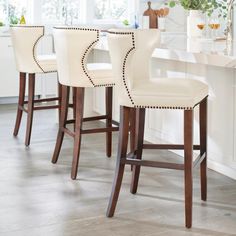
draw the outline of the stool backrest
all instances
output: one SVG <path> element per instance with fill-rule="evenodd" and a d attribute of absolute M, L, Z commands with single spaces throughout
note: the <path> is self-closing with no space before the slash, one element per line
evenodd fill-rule
<path fill-rule="evenodd" d="M 87 59 L 89 54 L 93 48 L 99 40 L 99 30 L 90 28 L 78 28 L 74 27 L 69 28 L 61 27 L 54 27 L 53 34 L 54 32 L 54 38 L 58 69 L 59 81 L 61 84 L 74 87 L 94 87 L 93 79 L 89 75 L 87 68 Z"/>
<path fill-rule="evenodd" d="M 37 45 L 40 39 L 43 37 L 44 33 L 44 26 L 26 26 L 28 25 L 21 26 L 17 26 L 19 25 L 10 27 L 10 30 L 12 41 L 14 51 L 17 70 L 21 72 L 30 73 L 36 73 L 43 72 L 42 68 L 40 66 L 37 61 L 36 55 Z"/>
<path fill-rule="evenodd" d="M 135 105 L 132 97 L 132 88 L 139 84 L 146 83 L 144 82 L 150 78 L 150 62 L 152 54 L 155 48 L 160 45 L 160 31 L 156 29 L 140 30 L 135 30 L 114 29 L 109 30 L 108 39 L 108 43 L 111 59 L 113 71 L 115 77 L 119 92 L 119 96 L 121 103 L 126 104 Z"/>

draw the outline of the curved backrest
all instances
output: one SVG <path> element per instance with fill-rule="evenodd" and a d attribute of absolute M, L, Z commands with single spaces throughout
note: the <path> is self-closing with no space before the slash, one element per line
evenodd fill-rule
<path fill-rule="evenodd" d="M 115 29 L 113 30 L 109 30 L 108 38 L 108 42 L 109 48 L 112 64 L 113 71 L 117 81 L 116 82 L 120 94 L 119 97 L 122 103 L 134 105 L 134 102 L 132 96 L 132 88 L 139 84 L 146 83 L 144 82 L 150 78 L 150 62 L 152 54 L 155 48 L 160 45 L 160 31 L 156 29 L 140 30 L 119 30 Z"/>
<path fill-rule="evenodd" d="M 17 26 L 19 25 L 10 27 L 10 31 L 12 40 L 16 63 L 17 69 L 18 71 L 28 73 L 34 73 L 43 72 L 42 68 L 40 66 L 37 62 L 36 57 L 36 48 L 37 44 L 41 37 L 43 37 L 44 33 L 44 26 L 26 26 L 28 25 L 21 26 Z"/>
<path fill-rule="evenodd" d="M 95 86 L 92 79 L 89 75 L 87 69 L 87 59 L 90 52 L 99 40 L 99 30 L 95 29 L 87 28 L 75 28 L 77 27 L 70 28 L 58 27 L 54 27 L 53 34 L 54 32 L 54 38 L 58 69 L 59 81 L 61 84 L 74 87 L 91 87 Z"/>

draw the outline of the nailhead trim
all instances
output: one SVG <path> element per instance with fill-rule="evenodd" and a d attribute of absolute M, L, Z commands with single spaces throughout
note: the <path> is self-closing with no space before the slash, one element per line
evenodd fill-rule
<path fill-rule="evenodd" d="M 82 57 L 82 58 L 81 62 L 83 71 L 88 78 L 91 83 L 94 87 L 96 86 L 94 82 L 91 77 L 90 77 L 88 73 L 85 64 L 86 66 L 85 59 L 86 59 L 88 54 L 90 51 L 90 50 L 93 46 L 93 45 L 99 41 L 99 30 L 95 30 L 97 31 L 97 40 L 93 41 L 88 47 L 85 51 Z"/>
<path fill-rule="evenodd" d="M 93 80 L 89 75 L 87 71 L 86 66 L 85 60 L 88 54 L 92 48 L 94 44 L 96 44 L 99 40 L 100 37 L 99 36 L 100 31 L 96 29 L 89 28 L 71 27 L 54 27 L 54 29 L 74 30 L 89 31 L 93 31 L 97 32 L 97 39 L 90 44 L 85 51 L 82 57 L 82 58 L 81 62 L 83 71 L 90 82 L 93 86 L 94 87 L 111 87 L 115 85 L 115 83 L 108 84 L 96 85 Z"/>
<path fill-rule="evenodd" d="M 179 107 L 163 106 L 149 106 L 135 105 L 134 108 L 141 108 L 156 109 L 167 109 L 178 110 L 176 109 L 181 110 L 193 110 L 193 107 Z"/>
<path fill-rule="evenodd" d="M 98 37 L 99 35 L 99 30 L 91 28 L 87 28 L 75 27 L 62 27 L 56 26 L 52 28 L 57 29 L 72 30 L 77 30 L 92 31 L 97 31 L 98 33 Z"/>
<path fill-rule="evenodd" d="M 108 84 L 96 85 L 93 87 L 111 87 L 115 86 L 115 83 L 111 83 L 113 84 Z"/>
<path fill-rule="evenodd" d="M 37 39 L 33 47 L 33 56 L 34 60 L 38 66 L 42 71 L 44 74 L 45 72 L 41 66 L 40 65 L 38 61 L 37 60 L 36 55 L 35 57 L 36 46 L 40 39 L 44 36 L 45 32 L 45 28 L 46 27 L 42 26 L 43 30 L 43 34 Z M 32 27 L 34 28 L 38 28 L 38 26 L 34 26 L 36 27 Z"/>
<path fill-rule="evenodd" d="M 23 28 L 36 28 L 45 27 L 42 25 L 11 25 L 10 28 L 16 28 L 14 27 Z"/>
<path fill-rule="evenodd" d="M 43 69 L 40 65 L 36 58 L 35 53 L 36 46 L 39 41 L 44 35 L 45 31 L 45 27 L 43 26 L 35 25 L 29 26 L 31 25 L 16 25 L 12 26 L 9 27 L 13 28 L 43 28 L 43 33 L 35 42 L 33 46 L 33 48 L 32 52 L 33 58 L 38 67 L 40 68 L 43 73 L 48 73 L 53 72 L 55 71 L 45 72 Z"/>
<path fill-rule="evenodd" d="M 127 59 L 129 55 L 135 48 L 135 39 L 134 32 L 116 32 L 108 31 L 109 34 L 126 35 L 132 35 L 132 41 L 133 47 L 129 50 L 125 56 L 123 65 L 122 74 L 123 79 L 123 83 L 127 92 L 127 94 L 131 102 L 135 109 L 136 108 L 140 108 L 157 109 L 171 109 L 188 110 L 193 110 L 194 107 L 180 107 L 162 106 L 149 106 L 135 105 L 135 104 L 130 94 L 130 92 L 126 83 L 125 76 L 126 67 Z"/>
<path fill-rule="evenodd" d="M 132 39 L 132 47 L 127 53 L 125 56 L 123 63 L 122 74 L 122 80 L 126 90 L 128 96 L 133 106 L 135 106 L 135 104 L 132 98 L 126 82 L 126 68 L 127 60 L 129 55 L 135 48 L 135 41 L 134 32 L 116 32 L 108 31 L 109 34 L 126 35 L 131 35 Z"/>

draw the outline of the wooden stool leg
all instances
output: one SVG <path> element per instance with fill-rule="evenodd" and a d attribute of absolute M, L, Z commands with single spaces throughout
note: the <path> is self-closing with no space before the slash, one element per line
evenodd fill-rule
<path fill-rule="evenodd" d="M 136 159 L 142 159 L 143 143 L 144 134 L 145 118 L 145 109 L 143 108 L 139 109 L 138 109 L 136 113 L 136 127 L 135 142 L 137 146 L 136 155 Z M 141 166 L 133 166 L 132 179 L 130 190 L 131 193 L 135 194 L 137 191 L 138 183 L 139 179 L 140 171 Z"/>
<path fill-rule="evenodd" d="M 118 150 L 116 167 L 114 180 L 113 183 L 112 191 L 107 211 L 107 217 L 112 217 L 114 214 L 119 195 L 120 190 L 122 182 L 124 172 L 125 164 L 121 162 L 123 158 L 126 158 L 127 153 L 127 149 L 129 130 L 129 122 L 130 108 L 121 106 L 120 113 L 120 124 L 119 139 Z"/>
<path fill-rule="evenodd" d="M 29 80 L 28 87 L 28 104 L 27 125 L 25 141 L 25 145 L 28 146 L 30 145 L 31 133 L 32 129 L 33 115 L 34 109 L 34 105 L 35 87 L 35 74 L 29 74 L 28 82 Z"/>
<path fill-rule="evenodd" d="M 22 116 L 23 110 L 20 108 L 23 108 L 24 104 L 25 96 L 25 91 L 26 77 L 26 73 L 20 73 L 19 80 L 19 95 L 18 102 L 17 115 L 15 125 L 14 131 L 13 135 L 16 136 L 18 135 L 18 132 L 20 127 Z"/>
<path fill-rule="evenodd" d="M 130 152 L 132 152 L 132 153 L 136 150 L 135 137 L 136 120 L 136 109 L 132 108 L 131 110 L 130 119 Z"/>
<path fill-rule="evenodd" d="M 184 164 L 185 184 L 185 223 L 187 228 L 191 228 L 192 224 L 192 202 L 193 180 L 192 173 L 193 165 L 192 167 L 193 155 L 193 110 L 185 110 L 184 113 Z"/>
<path fill-rule="evenodd" d="M 58 100 L 59 98 L 58 103 L 59 107 L 58 110 L 58 116 L 59 122 L 60 124 L 61 110 L 61 106 L 62 92 L 62 86 L 59 82 L 58 80 Z"/>
<path fill-rule="evenodd" d="M 134 108 L 131 109 L 130 118 L 130 152 L 133 153 L 134 153 L 137 148 L 137 144 L 135 142 L 135 137 L 136 121 L 136 109 Z M 133 165 L 131 165 L 131 172 L 133 169 Z"/>
<path fill-rule="evenodd" d="M 73 117 L 75 120 L 76 116 L 76 88 L 72 88 L 72 93 L 73 107 Z"/>
<path fill-rule="evenodd" d="M 74 147 L 73 154 L 73 159 L 72 166 L 71 177 L 73 180 L 76 179 L 77 175 L 78 166 L 80 153 L 81 139 L 81 132 L 83 119 L 84 101 L 84 88 L 76 88 L 76 110 L 75 129 Z"/>
<path fill-rule="evenodd" d="M 208 200 L 207 199 L 207 97 L 205 100 L 200 103 L 200 153 L 202 156 L 205 152 L 205 157 L 200 166 L 201 182 L 201 199 L 204 201 Z"/>
<path fill-rule="evenodd" d="M 106 90 L 106 115 L 109 117 L 106 120 L 106 127 L 108 128 L 112 127 L 112 106 L 113 88 L 111 87 L 107 87 Z M 111 157 L 112 151 L 112 132 L 107 132 L 106 135 L 106 153 L 107 157 Z"/>
<path fill-rule="evenodd" d="M 60 120 L 58 132 L 57 139 L 56 143 L 52 160 L 52 163 L 56 163 L 58 159 L 62 144 L 64 137 L 64 133 L 63 128 L 67 127 L 66 126 L 66 122 L 68 113 L 69 95 L 70 88 L 67 86 L 62 86 L 62 92 L 61 109 L 61 116 L 59 120 Z"/>

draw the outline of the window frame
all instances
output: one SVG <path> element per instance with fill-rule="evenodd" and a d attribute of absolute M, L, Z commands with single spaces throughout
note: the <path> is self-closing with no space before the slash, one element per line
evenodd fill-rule
<path fill-rule="evenodd" d="M 35 0 L 31 1 L 32 0 L 26 0 L 26 12 L 25 16 L 27 16 L 28 21 L 31 22 L 32 22 L 32 14 L 33 16 L 32 9 L 32 2 L 36 1 Z M 10 0 L 5 0 L 7 14 L 6 18 L 4 22 L 6 26 L 9 26 L 10 22 L 8 17 L 9 15 L 9 8 Z"/>
<path fill-rule="evenodd" d="M 111 19 L 95 19 L 95 8 L 88 6 L 93 6 L 95 2 L 95 0 L 78 0 L 79 6 L 79 16 L 78 23 L 81 24 L 102 25 L 107 24 L 111 25 L 112 24 L 116 24 L 120 23 L 119 20 Z M 43 22 L 42 15 L 43 17 L 42 10 L 42 1 L 44 0 L 27 0 L 27 17 L 26 21 L 32 24 L 40 24 L 49 25 L 60 24 L 64 24 L 64 22 L 51 21 L 47 22 Z M 128 15 L 133 16 L 138 12 L 137 10 L 139 6 L 139 0 L 127 0 L 129 5 L 128 10 Z M 8 7 L 9 0 L 6 0 L 7 6 Z M 132 19 L 127 19 L 130 20 L 134 20 Z"/>
<path fill-rule="evenodd" d="M 107 24 L 116 24 L 120 23 L 120 20 L 112 19 L 95 19 L 95 8 L 91 8 L 93 9 L 90 9 L 90 14 L 88 15 L 92 16 L 92 20 L 93 19 L 91 23 L 96 24 L 94 25 Z M 127 0 L 128 2 L 128 14 L 130 17 L 128 19 L 129 21 L 134 20 L 130 18 L 132 14 L 134 16 L 136 14 L 137 10 L 137 4 L 138 0 Z M 90 4 L 95 5 L 95 1 L 97 0 L 87 0 L 90 1 Z"/>
<path fill-rule="evenodd" d="M 119 20 L 111 19 L 102 19 L 100 20 L 94 19 L 95 11 L 95 9 L 88 6 L 93 6 L 95 2 L 95 0 L 79 0 L 79 16 L 78 23 L 81 24 L 101 25 L 108 24 L 110 25 L 119 23 Z M 33 22 L 39 22 L 47 24 L 42 20 L 42 0 L 33 0 L 34 16 L 35 16 Z M 127 0 L 129 4 L 129 15 L 133 15 L 137 12 L 139 0 Z M 50 24 L 62 24 L 62 22 L 47 22 Z"/>

